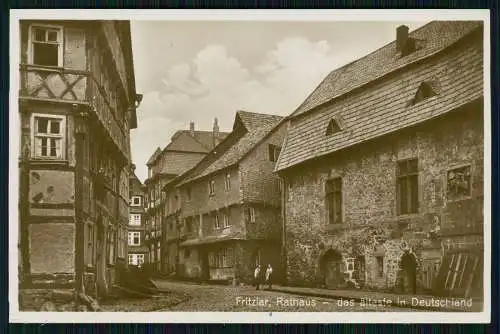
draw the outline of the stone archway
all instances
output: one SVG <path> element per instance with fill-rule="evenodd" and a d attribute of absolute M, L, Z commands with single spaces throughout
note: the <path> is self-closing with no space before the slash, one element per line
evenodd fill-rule
<path fill-rule="evenodd" d="M 328 289 L 335 289 L 339 287 L 344 281 L 344 275 L 342 271 L 342 257 L 340 253 L 331 249 L 324 253 L 320 260 L 320 268 L 323 278 L 323 282 Z"/>
<path fill-rule="evenodd" d="M 414 255 L 406 251 L 402 256 L 400 261 L 399 270 L 400 275 L 399 276 L 400 280 L 399 281 L 399 287 L 403 293 L 407 293 L 416 294 L 416 285 L 417 263 Z"/>

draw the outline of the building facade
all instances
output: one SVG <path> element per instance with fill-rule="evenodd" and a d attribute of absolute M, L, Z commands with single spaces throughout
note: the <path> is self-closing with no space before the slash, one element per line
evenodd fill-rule
<path fill-rule="evenodd" d="M 272 173 L 287 129 L 281 117 L 277 116 L 237 111 L 232 132 L 197 165 L 178 179 L 174 185 L 177 190 L 171 192 L 174 196 L 170 205 L 171 211 L 166 230 L 167 235 L 181 242 L 171 242 L 169 250 L 169 261 L 177 261 L 175 265 L 170 264 L 171 268 L 176 268 L 178 276 L 200 280 L 229 280 L 250 281 L 256 264 L 271 264 L 275 269 L 274 273 L 278 277 L 281 271 L 280 256 L 280 205 L 280 179 Z"/>
<path fill-rule="evenodd" d="M 322 286 L 329 288 L 361 287 L 411 293 L 420 292 L 458 296 L 482 295 L 483 203 L 483 75 L 482 24 L 478 22 L 432 22 L 410 33 L 405 25 L 398 28 L 395 41 L 370 54 L 331 73 L 289 118 L 289 132 L 276 169 L 285 180 L 284 203 L 284 249 L 287 279 L 290 284 Z"/>
<path fill-rule="evenodd" d="M 136 109 L 141 97 L 135 90 L 129 21 L 26 21 L 21 21 L 19 109 L 21 125 L 20 188 L 19 206 L 20 212 L 20 307 L 32 307 L 30 292 L 39 293 L 37 300 L 50 299 L 50 289 L 76 290 L 79 294 L 97 297 L 106 296 L 113 284 L 117 281 L 120 267 L 126 266 L 130 155 L 130 130 L 136 128 Z"/>
<path fill-rule="evenodd" d="M 162 221 L 164 214 L 164 209 L 165 195 L 162 190 L 165 185 L 192 167 L 202 159 L 218 142 L 228 134 L 219 132 L 217 121 L 215 119 L 212 131 L 201 131 L 195 130 L 195 124 L 191 121 L 189 130 L 179 130 L 172 136 L 171 141 L 163 150 L 158 148 L 150 158 L 147 163 L 148 169 L 148 178 L 145 182 L 146 190 L 146 213 L 145 217 L 146 227 L 146 244 L 148 248 L 148 258 L 150 269 L 154 272 L 164 272 L 162 265 L 163 242 L 162 233 Z"/>
<path fill-rule="evenodd" d="M 145 206 L 144 200 L 145 196 L 144 186 L 135 174 L 135 166 L 132 166 L 132 171 L 130 175 L 130 193 L 128 233 L 128 254 L 127 258 L 129 266 L 133 266 L 142 267 L 147 259 L 148 253 L 148 249 L 145 244 L 145 226 L 144 222 Z"/>

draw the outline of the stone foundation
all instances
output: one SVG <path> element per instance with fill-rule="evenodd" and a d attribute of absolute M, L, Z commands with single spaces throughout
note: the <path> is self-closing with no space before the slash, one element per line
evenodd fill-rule
<path fill-rule="evenodd" d="M 95 311 L 99 311 L 99 304 L 92 298 L 83 294 L 77 295 L 73 289 L 21 289 L 19 293 L 19 311 L 26 311 L 57 312 Z"/>

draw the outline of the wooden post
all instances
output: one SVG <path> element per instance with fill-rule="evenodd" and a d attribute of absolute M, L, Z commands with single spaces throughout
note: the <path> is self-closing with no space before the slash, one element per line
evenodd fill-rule
<path fill-rule="evenodd" d="M 76 225 L 75 246 L 75 263 L 76 285 L 76 294 L 85 293 L 84 283 L 85 259 L 85 244 L 85 224 L 83 216 L 83 186 L 84 164 L 83 160 L 84 156 L 84 147 L 83 147 L 86 134 L 86 124 L 88 114 L 85 112 L 80 112 L 75 118 L 75 156 L 76 160 L 75 177 L 75 221 Z"/>

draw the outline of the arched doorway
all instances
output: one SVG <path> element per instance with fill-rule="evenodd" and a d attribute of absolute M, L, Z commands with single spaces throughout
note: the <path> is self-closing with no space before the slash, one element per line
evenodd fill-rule
<path fill-rule="evenodd" d="M 417 264 L 414 256 L 407 252 L 401 257 L 400 266 L 400 287 L 403 293 L 412 293 L 412 294 L 416 293 L 416 270 Z"/>
<path fill-rule="evenodd" d="M 341 254 L 333 250 L 328 250 L 322 257 L 320 262 L 320 266 L 324 281 L 325 286 L 329 289 L 334 289 L 338 287 L 344 281 L 344 277 L 342 271 L 342 258 Z"/>

